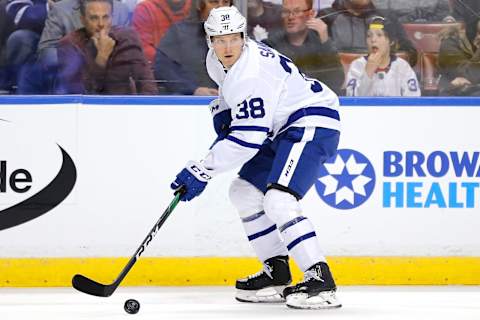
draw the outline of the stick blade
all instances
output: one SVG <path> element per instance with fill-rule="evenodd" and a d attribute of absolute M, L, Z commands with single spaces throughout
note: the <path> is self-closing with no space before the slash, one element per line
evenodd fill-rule
<path fill-rule="evenodd" d="M 72 278 L 72 286 L 79 291 L 91 295 L 102 297 L 107 297 L 111 295 L 113 291 L 109 290 L 109 286 L 107 285 L 101 284 L 86 277 L 82 275 L 78 274 Z"/>

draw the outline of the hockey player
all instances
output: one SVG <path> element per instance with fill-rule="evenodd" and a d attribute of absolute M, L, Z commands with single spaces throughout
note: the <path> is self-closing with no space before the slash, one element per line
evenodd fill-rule
<path fill-rule="evenodd" d="M 346 87 L 348 96 L 420 96 L 421 94 L 416 75 L 408 62 L 392 54 L 392 49 L 396 43 L 396 29 L 384 17 L 376 16 L 370 20 L 367 35 L 368 56 L 358 58 L 352 62 L 347 77 Z"/>
<path fill-rule="evenodd" d="M 264 262 L 264 270 L 236 282 L 237 300 L 245 302 L 268 302 L 285 301 L 288 307 L 307 309 L 332 308 L 341 306 L 335 295 L 336 285 L 322 252 L 312 223 L 302 212 L 299 202 L 317 179 L 322 163 L 335 154 L 339 139 L 340 122 L 338 110 L 339 100 L 334 92 L 318 80 L 305 77 L 289 59 L 270 47 L 246 38 L 246 20 L 234 6 L 213 9 L 204 25 L 210 49 L 205 60 L 210 77 L 219 85 L 220 98 L 211 104 L 215 127 L 219 133 L 219 137 L 204 159 L 198 162 L 192 160 L 177 176 L 171 187 L 177 189 L 182 186 L 187 190 L 180 199 L 187 202 L 201 193 L 210 179 L 220 173 L 242 165 L 239 175 L 231 184 L 230 197 L 239 214 L 248 238 L 259 259 Z M 304 280 L 294 286 L 287 286 L 292 282 L 288 261 L 289 253 L 304 272 Z"/>

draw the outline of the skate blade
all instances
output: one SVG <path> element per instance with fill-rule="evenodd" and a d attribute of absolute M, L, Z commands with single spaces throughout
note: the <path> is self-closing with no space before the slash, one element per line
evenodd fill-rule
<path fill-rule="evenodd" d="M 304 293 L 299 293 L 288 295 L 286 301 L 286 305 L 291 308 L 298 309 L 330 309 L 339 308 L 342 306 L 341 302 L 337 298 L 334 291 L 328 291 L 326 292 L 320 292 L 317 296 L 308 297 L 308 294 Z"/>
<path fill-rule="evenodd" d="M 287 286 L 275 286 L 273 287 L 266 288 L 259 290 L 243 290 L 237 289 L 235 299 L 240 302 L 261 303 L 279 303 L 286 302 L 282 295 L 283 289 Z"/>

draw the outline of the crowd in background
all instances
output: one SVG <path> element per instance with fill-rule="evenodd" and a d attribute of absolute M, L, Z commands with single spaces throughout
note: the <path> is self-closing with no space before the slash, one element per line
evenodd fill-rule
<path fill-rule="evenodd" d="M 340 95 L 359 96 L 409 96 L 432 95 L 453 96 L 480 95 L 480 0 L 190 0 L 0 0 L 0 94 L 145 94 L 218 95 L 216 85 L 208 76 L 205 65 L 205 57 L 208 50 L 203 24 L 211 9 L 216 7 L 235 5 L 246 10 L 249 37 L 267 44 L 294 61 L 306 76 L 321 80 Z"/>

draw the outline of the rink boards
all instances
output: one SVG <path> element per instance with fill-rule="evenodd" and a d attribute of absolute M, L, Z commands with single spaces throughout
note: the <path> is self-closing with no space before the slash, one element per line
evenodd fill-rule
<path fill-rule="evenodd" d="M 201 159 L 215 137 L 207 105 L 211 98 L 189 97 L 8 97 L 0 97 L 0 230 L 0 286 L 66 286 L 74 273 L 81 272 L 100 280 L 111 281 L 136 249 L 172 198 L 169 186 L 172 179 L 189 159 Z M 340 284 L 480 284 L 480 148 L 478 122 L 480 115 L 480 100 L 455 98 L 379 99 L 344 99 L 340 111 L 343 129 L 338 154 L 319 172 L 319 179 L 301 203 L 304 211 L 316 225 L 318 236 Z M 145 255 L 125 281 L 130 285 L 159 285 L 231 284 L 235 278 L 255 270 L 258 266 L 234 209 L 228 201 L 228 186 L 237 173 L 233 171 L 214 178 L 201 197 L 190 203 L 181 203 L 147 249 Z"/>

